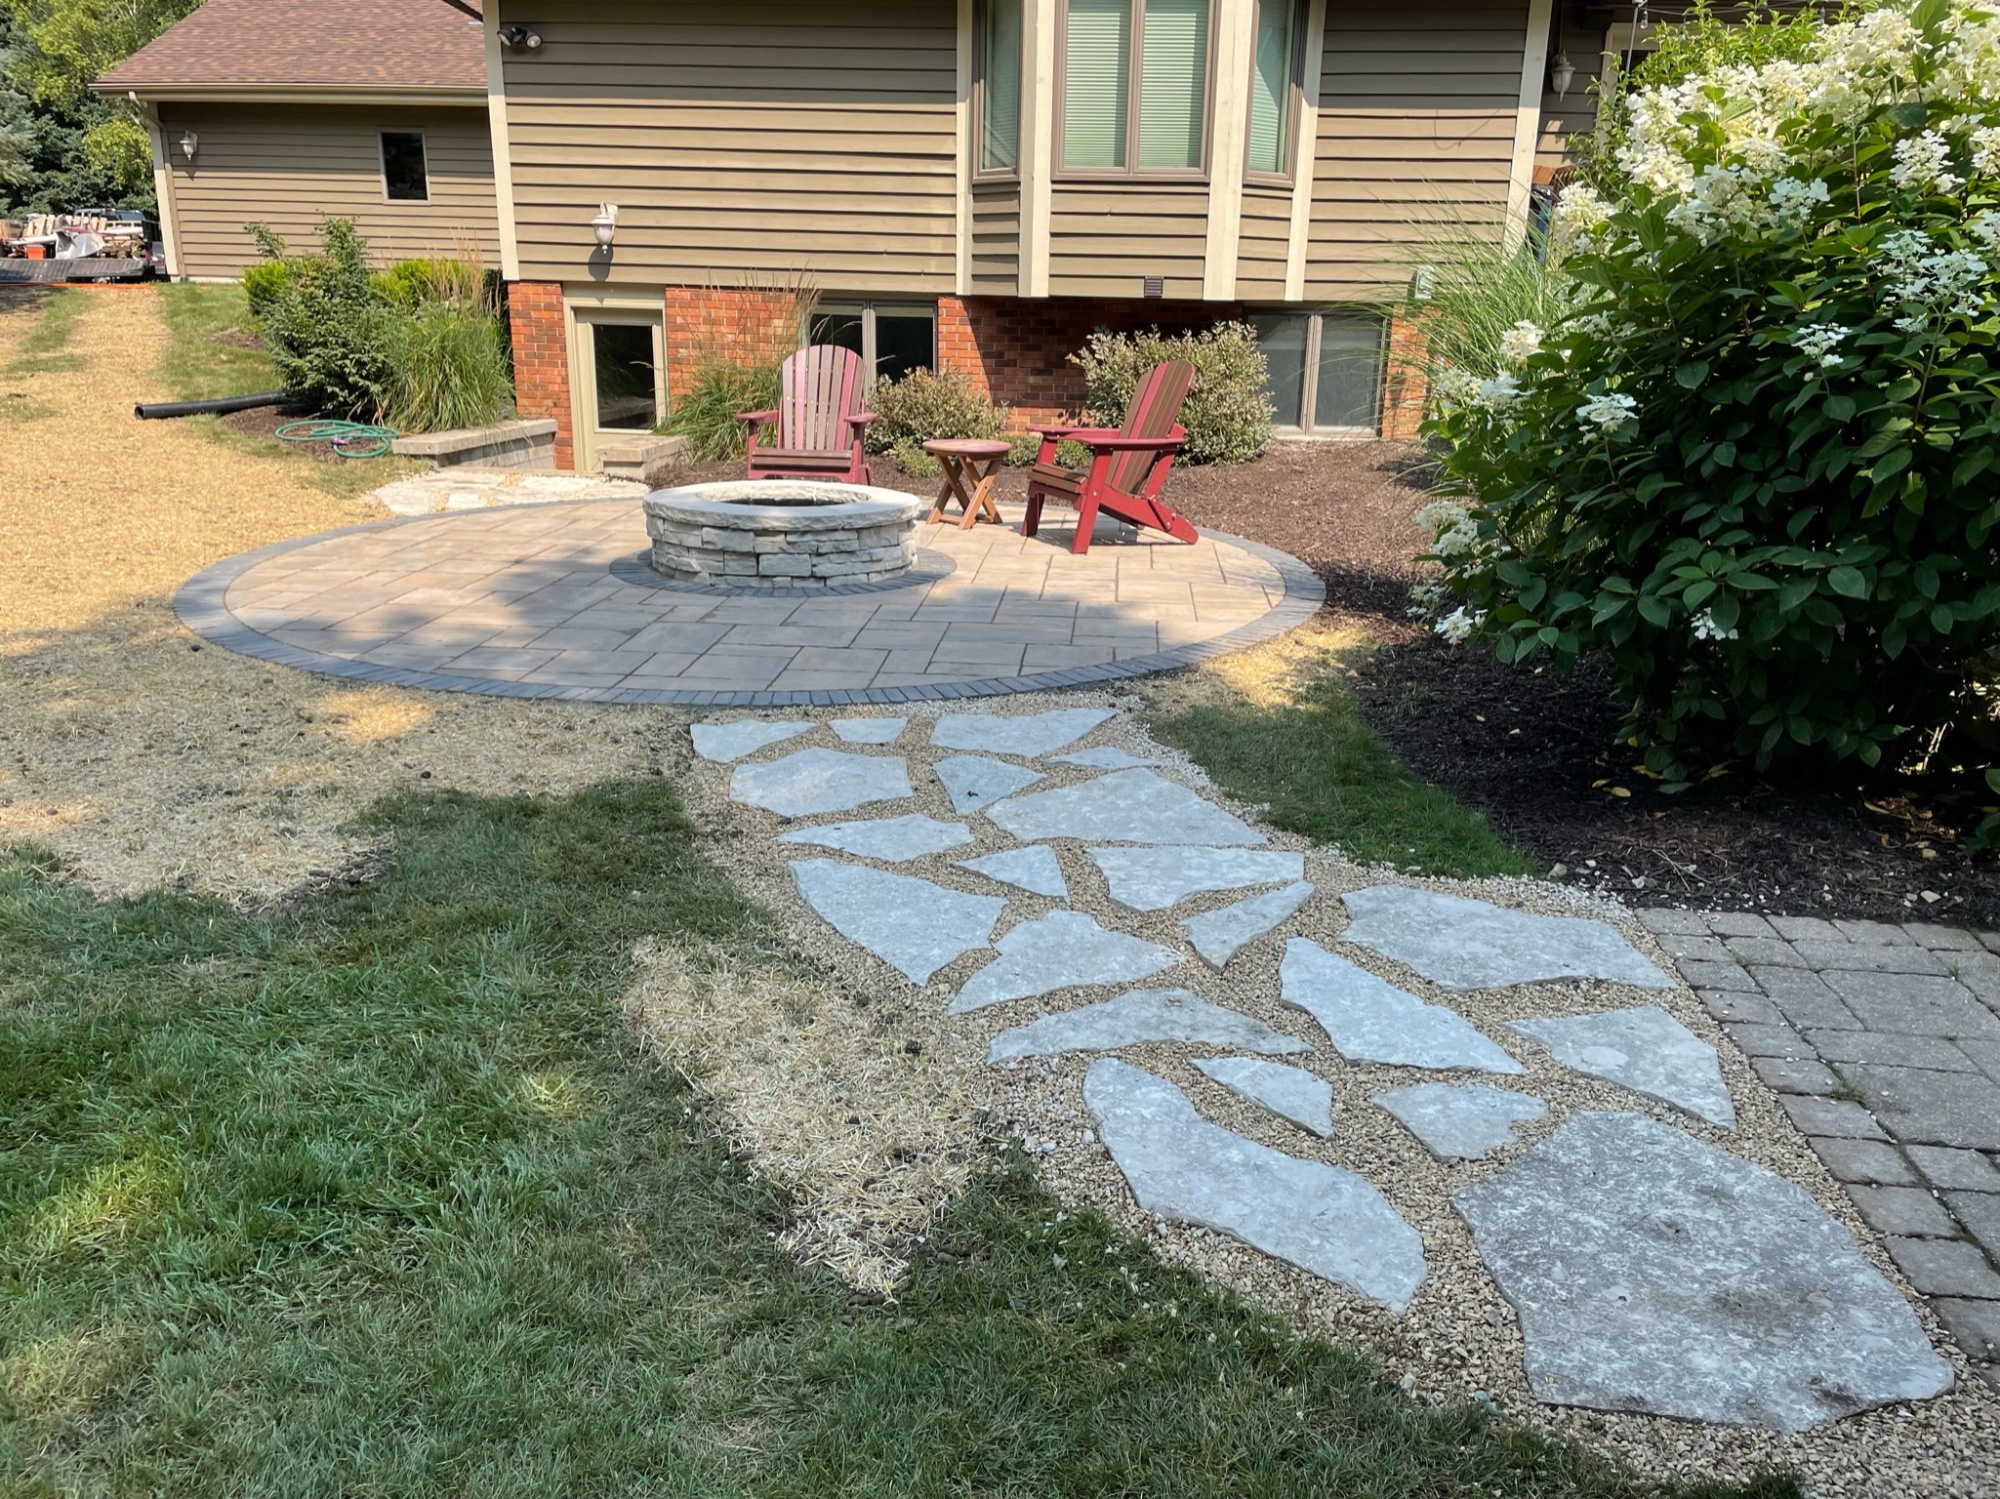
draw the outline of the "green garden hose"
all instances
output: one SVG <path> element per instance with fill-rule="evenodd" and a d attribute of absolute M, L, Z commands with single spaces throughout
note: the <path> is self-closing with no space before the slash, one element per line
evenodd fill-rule
<path fill-rule="evenodd" d="M 296 443 L 327 442 L 342 459 L 364 459 L 385 456 L 391 451 L 391 443 L 400 434 L 392 428 L 340 420 L 315 419 L 285 423 L 278 427 L 274 435 L 281 441 Z"/>

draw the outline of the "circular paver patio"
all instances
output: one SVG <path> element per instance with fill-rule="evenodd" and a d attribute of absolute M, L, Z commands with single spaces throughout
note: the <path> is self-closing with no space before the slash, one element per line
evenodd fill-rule
<path fill-rule="evenodd" d="M 288 542 L 226 560 L 188 582 L 175 604 L 184 623 L 210 641 L 248 655 L 304 669 L 406 686 L 503 696 L 714 706 L 843 705 L 1006 694 L 1144 675 L 1241 649 L 1303 623 L 1323 599 L 1319 580 L 1295 558 L 1235 537 L 1205 533 L 1194 546 L 1104 526 L 1087 556 L 1070 555 L 1066 528 L 1024 539 L 1015 527 L 918 526 L 919 563 L 909 581 L 807 598 L 671 584 L 646 566 L 647 536 L 639 503 L 620 500 L 501 508 L 392 521 Z"/>

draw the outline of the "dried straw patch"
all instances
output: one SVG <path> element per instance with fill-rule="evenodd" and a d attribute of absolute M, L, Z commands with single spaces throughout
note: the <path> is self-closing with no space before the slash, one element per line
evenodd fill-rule
<path fill-rule="evenodd" d="M 639 977 L 624 999 L 625 1012 L 645 1045 L 718 1106 L 733 1144 L 800 1205 L 781 1242 L 801 1261 L 826 1267 L 860 1290 L 889 1297 L 906 1270 L 910 1252 L 968 1180 L 982 1116 L 970 1079 L 941 1044 L 942 1018 L 858 1002 L 831 979 L 746 970 L 722 954 L 649 941 L 635 952 Z"/>
<path fill-rule="evenodd" d="M 168 347 L 155 293 L 92 293 L 70 342 L 86 368 L 36 371 L 0 380 L 0 398 L 14 390 L 54 414 L 10 425 L 0 456 L 0 796 L 0 845 L 30 840 L 51 848 L 102 894 L 124 895 L 162 886 L 207 891 L 246 905 L 262 904 L 374 863 L 382 851 L 346 826 L 380 796 L 404 789 L 449 788 L 480 794 L 566 794 L 605 779 L 648 773 L 665 716 L 655 710 L 517 703 L 366 687 L 263 664 L 196 641 L 171 614 L 172 595 L 192 573 L 243 550 L 385 515 L 373 502 L 341 500 L 299 478 L 294 464 L 235 451 L 180 423 L 133 421 L 131 404 L 160 394 L 150 373 Z M 0 297 L 0 368 L 35 324 L 36 306 Z"/>
<path fill-rule="evenodd" d="M 1283 708 L 1297 701 L 1301 687 L 1339 665 L 1348 654 L 1368 647 L 1374 642 L 1357 621 L 1323 612 L 1300 628 L 1236 654 L 1212 659 L 1189 671 L 1178 672 L 1146 682 L 1141 690 L 1154 711 L 1176 712 L 1199 706 L 1246 704 L 1259 709 Z"/>

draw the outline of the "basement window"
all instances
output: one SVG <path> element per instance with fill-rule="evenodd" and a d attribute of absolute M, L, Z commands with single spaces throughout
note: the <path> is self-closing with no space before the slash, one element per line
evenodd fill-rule
<path fill-rule="evenodd" d="M 1286 434 L 1370 438 L 1379 432 L 1386 322 L 1377 315 L 1331 312 L 1262 312 L 1251 317 L 1268 364 L 1266 391 L 1273 405 L 1275 429 Z"/>
<path fill-rule="evenodd" d="M 936 304 L 863 301 L 823 303 L 812 316 L 809 341 L 814 344 L 830 344 L 850 349 L 861 355 L 870 385 L 880 378 L 899 379 L 917 369 L 936 369 Z"/>
<path fill-rule="evenodd" d="M 384 131 L 380 137 L 385 196 L 388 201 L 428 202 L 429 198 L 426 145 L 423 132 Z"/>

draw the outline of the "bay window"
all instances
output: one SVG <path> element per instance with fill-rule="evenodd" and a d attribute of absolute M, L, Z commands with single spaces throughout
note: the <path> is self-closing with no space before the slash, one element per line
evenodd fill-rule
<path fill-rule="evenodd" d="M 978 174 L 984 176 L 1010 176 L 1018 173 L 1022 77 L 1023 0 L 982 0 L 978 15 L 975 68 L 978 128 Z"/>
<path fill-rule="evenodd" d="M 1210 0 L 1066 0 L 1063 10 L 1059 163 L 1064 172 L 1198 176 L 1206 167 L 1209 64 L 1212 11 Z"/>
<path fill-rule="evenodd" d="M 1252 66 L 1247 169 L 1249 173 L 1291 177 L 1295 77 L 1300 46 L 1299 30 L 1305 7 L 1296 0 L 1257 0 Z"/>

